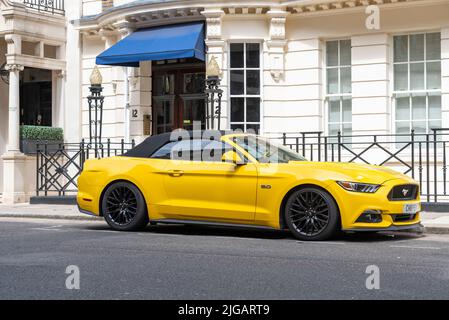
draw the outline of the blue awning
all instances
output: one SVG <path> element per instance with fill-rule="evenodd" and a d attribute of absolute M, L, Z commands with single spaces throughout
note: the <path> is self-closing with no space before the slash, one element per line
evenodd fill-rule
<path fill-rule="evenodd" d="M 205 61 L 204 26 L 203 22 L 189 23 L 163 26 L 141 29 L 133 33 L 99 55 L 96 59 L 96 65 L 108 65 L 119 66 L 138 67 L 140 61 L 152 61 L 187 58 L 196 58 L 202 61 Z"/>

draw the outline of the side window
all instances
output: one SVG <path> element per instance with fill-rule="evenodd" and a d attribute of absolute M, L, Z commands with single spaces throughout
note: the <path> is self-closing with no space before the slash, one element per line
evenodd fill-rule
<path fill-rule="evenodd" d="M 167 160 L 171 159 L 172 149 L 173 151 L 174 147 L 180 143 L 182 143 L 177 141 L 175 142 L 171 142 L 167 144 L 162 147 L 151 156 L 150 158 L 157 159 L 167 159 Z"/>
<path fill-rule="evenodd" d="M 233 147 L 223 142 L 215 141 L 211 141 L 203 140 L 202 153 L 202 161 L 209 162 L 222 162 L 222 158 L 225 153 L 229 151 L 233 150 Z"/>

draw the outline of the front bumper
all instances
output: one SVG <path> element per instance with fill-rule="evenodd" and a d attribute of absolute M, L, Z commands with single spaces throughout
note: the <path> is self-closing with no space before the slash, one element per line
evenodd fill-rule
<path fill-rule="evenodd" d="M 358 228 L 344 229 L 341 231 L 348 232 L 371 232 L 392 231 L 403 231 L 420 229 L 424 228 L 422 224 L 420 223 L 414 223 L 416 224 L 406 225 L 393 225 L 389 227 L 385 228 Z"/>
<path fill-rule="evenodd" d="M 417 184 L 413 180 L 401 179 L 395 179 L 383 183 L 380 189 L 375 194 L 369 194 L 349 192 L 340 187 L 337 183 L 332 184 L 330 187 L 339 207 L 340 211 L 342 227 L 342 231 L 386 231 L 407 230 L 419 227 L 421 220 L 420 216 L 421 208 L 421 202 L 419 196 L 416 200 L 396 201 L 392 201 L 388 199 L 388 195 L 394 186 L 409 184 Z M 362 222 L 357 221 L 364 211 L 380 211 L 382 220 L 376 223 Z M 419 209 L 412 219 L 400 221 L 397 217 L 403 215 L 405 216 L 404 209 L 404 205 L 417 204 Z"/>

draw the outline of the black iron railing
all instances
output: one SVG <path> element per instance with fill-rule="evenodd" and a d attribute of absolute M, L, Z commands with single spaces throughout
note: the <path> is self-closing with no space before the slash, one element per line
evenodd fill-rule
<path fill-rule="evenodd" d="M 64 196 L 77 192 L 77 179 L 81 173 L 85 161 L 90 158 L 101 158 L 121 155 L 135 146 L 134 140 L 129 144 L 125 143 L 123 139 L 119 142 L 113 142 L 109 139 L 100 145 L 100 149 L 82 140 L 82 143 L 75 143 L 53 144 L 49 143 L 37 145 L 36 164 L 37 171 L 36 180 L 36 196 L 47 196 L 51 195 Z"/>
<path fill-rule="evenodd" d="M 449 145 L 449 129 L 432 129 L 432 133 L 426 134 L 418 134 L 414 132 L 407 134 L 385 135 L 364 135 L 344 136 L 340 133 L 336 136 L 326 136 L 321 132 L 306 132 L 295 135 L 283 134 L 281 139 L 282 143 L 312 161 L 337 162 L 352 162 L 384 166 L 408 175 L 419 182 L 423 202 L 449 202 L 447 171 L 448 167 L 447 149 Z"/>
<path fill-rule="evenodd" d="M 40 12 L 44 12 L 54 14 L 61 15 L 65 15 L 65 11 L 64 0 L 24 0 L 23 3 L 24 3 L 26 7 L 37 10 Z"/>
<path fill-rule="evenodd" d="M 294 135 L 285 134 L 277 139 L 282 143 L 313 161 L 340 162 L 353 162 L 384 166 L 408 175 L 416 180 L 419 184 L 423 201 L 430 203 L 449 203 L 448 166 L 449 129 L 434 129 L 428 134 L 417 134 L 413 132 L 409 134 L 385 135 L 362 135 L 344 136 L 340 134 L 333 136 L 326 136 L 320 132 L 306 132 Z M 109 141 L 100 144 L 100 149 L 95 150 L 95 146 L 89 144 L 84 141 L 77 144 L 46 144 L 38 145 L 37 156 L 37 195 L 54 195 L 63 196 L 77 192 L 77 179 L 81 172 L 86 159 L 108 157 L 123 154 L 134 146 L 134 141 L 130 144 Z"/>

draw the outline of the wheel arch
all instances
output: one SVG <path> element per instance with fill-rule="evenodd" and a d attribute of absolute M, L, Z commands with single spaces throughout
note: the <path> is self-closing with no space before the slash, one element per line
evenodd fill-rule
<path fill-rule="evenodd" d="M 287 192 L 282 200 L 279 212 L 279 221 L 281 230 L 288 229 L 287 224 L 285 220 L 285 217 L 284 212 L 286 204 L 290 196 L 295 192 L 302 189 L 309 187 L 317 188 L 318 189 L 329 194 L 335 203 L 338 211 L 338 215 L 340 220 L 340 226 L 341 224 L 341 214 L 339 205 L 336 199 L 332 194 L 332 193 L 327 190 L 321 186 L 311 183 L 306 183 L 304 184 L 298 185 L 294 187 Z"/>
<path fill-rule="evenodd" d="M 99 202 L 99 216 L 102 217 L 103 217 L 102 207 L 103 199 L 105 193 L 108 188 L 114 184 L 122 182 L 125 182 L 131 184 L 137 188 L 143 197 L 146 205 L 145 204 L 145 209 L 148 215 L 148 207 L 147 200 L 144 193 L 143 193 L 141 188 L 133 182 L 129 180 L 125 179 L 118 179 L 116 180 L 110 181 L 103 189 L 100 195 Z"/>

